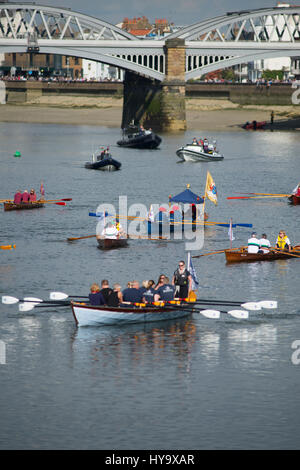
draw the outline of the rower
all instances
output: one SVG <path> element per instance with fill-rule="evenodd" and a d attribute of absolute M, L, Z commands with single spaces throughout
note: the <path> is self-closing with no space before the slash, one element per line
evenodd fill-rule
<path fill-rule="evenodd" d="M 104 279 L 101 283 L 101 291 L 100 291 L 104 298 L 106 304 L 107 304 L 109 295 L 114 291 L 109 287 L 109 283 L 108 280 Z"/>
<path fill-rule="evenodd" d="M 36 194 L 34 189 L 31 189 L 29 195 L 29 201 L 31 202 L 35 202 L 37 199 Z"/>
<path fill-rule="evenodd" d="M 22 192 L 22 202 L 29 202 L 29 194 L 27 190 L 24 190 L 23 194 Z"/>
<path fill-rule="evenodd" d="M 97 283 L 93 283 L 90 289 L 89 300 L 90 304 L 93 305 L 103 305 L 105 304 L 105 300 L 101 292 L 100 293 L 100 288 L 98 284 Z"/>
<path fill-rule="evenodd" d="M 164 281 L 164 285 L 160 287 L 157 289 L 154 297 L 154 301 L 159 301 L 157 300 L 166 301 L 172 301 L 174 298 L 175 291 L 175 287 L 169 283 L 169 278 L 165 276 Z"/>
<path fill-rule="evenodd" d="M 155 292 L 154 286 L 155 282 L 153 280 L 149 280 L 146 287 L 146 290 L 144 290 L 143 295 L 143 301 L 147 302 L 145 303 L 150 303 L 154 302 L 154 297 L 156 290 Z"/>
<path fill-rule="evenodd" d="M 132 287 L 124 289 L 123 293 L 122 291 L 123 297 L 123 301 L 126 302 L 134 303 L 138 303 L 142 302 L 143 294 L 141 290 L 140 289 L 139 282 L 135 280 L 132 283 Z"/>
<path fill-rule="evenodd" d="M 17 204 L 21 203 L 22 201 L 22 194 L 20 190 L 17 190 L 17 191 L 14 196 L 14 203 Z"/>
<path fill-rule="evenodd" d="M 276 241 L 276 248 L 279 248 L 280 250 L 291 251 L 291 243 L 285 232 L 286 231 L 280 230 L 279 234 Z"/>
<path fill-rule="evenodd" d="M 248 253 L 258 253 L 260 246 L 260 241 L 257 239 L 256 232 L 253 232 L 250 239 L 248 239 Z"/>
<path fill-rule="evenodd" d="M 260 242 L 260 248 L 258 252 L 261 253 L 269 253 L 270 250 L 268 249 L 271 247 L 271 243 L 270 242 L 267 238 L 267 236 L 266 234 L 262 234 L 262 237 L 259 242 Z"/>

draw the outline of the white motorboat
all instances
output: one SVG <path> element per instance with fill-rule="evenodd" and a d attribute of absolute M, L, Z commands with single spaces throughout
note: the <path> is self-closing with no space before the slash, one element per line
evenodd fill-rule
<path fill-rule="evenodd" d="M 185 310 L 183 306 L 173 307 L 147 307 L 143 303 L 141 307 L 127 306 L 114 307 L 102 306 L 93 306 L 75 302 L 71 302 L 72 309 L 74 318 L 77 326 L 92 326 L 111 325 L 135 323 L 141 323 L 175 319 L 181 318 L 191 314 L 191 309 L 190 307 Z"/>
<path fill-rule="evenodd" d="M 208 145 L 205 149 L 202 145 L 196 144 L 191 143 L 181 147 L 176 151 L 176 155 L 183 161 L 191 161 L 195 162 L 200 161 L 219 161 L 224 159 L 224 156 L 218 152 L 214 143 Z"/>

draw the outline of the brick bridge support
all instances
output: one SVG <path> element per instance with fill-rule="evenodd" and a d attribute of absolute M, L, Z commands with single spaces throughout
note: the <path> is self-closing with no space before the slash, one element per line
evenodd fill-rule
<path fill-rule="evenodd" d="M 166 132 L 186 130 L 185 88 L 185 47 L 184 40 L 178 39 L 166 40 L 165 50 L 166 64 L 166 73 L 165 80 L 161 82 L 145 78 L 131 72 L 126 72 L 124 84 L 124 96 L 123 109 L 122 128 L 126 127 L 131 122 L 142 124 L 146 127 L 152 127 L 154 130 Z"/>

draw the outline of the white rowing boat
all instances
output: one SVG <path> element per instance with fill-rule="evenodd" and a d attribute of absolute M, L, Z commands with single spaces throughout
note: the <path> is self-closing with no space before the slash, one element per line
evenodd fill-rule
<path fill-rule="evenodd" d="M 72 309 L 74 318 L 77 326 L 90 326 L 111 325 L 137 323 L 141 323 L 158 321 L 182 318 L 191 314 L 191 308 L 186 310 L 182 307 L 167 308 L 165 307 L 134 307 L 132 306 L 124 307 L 91 306 L 75 302 L 71 302 Z"/>

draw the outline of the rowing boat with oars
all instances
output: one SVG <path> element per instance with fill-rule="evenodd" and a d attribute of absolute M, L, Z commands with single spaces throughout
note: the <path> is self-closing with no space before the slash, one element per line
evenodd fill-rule
<path fill-rule="evenodd" d="M 11 202 L 4 202 L 4 211 L 21 210 L 28 210 L 35 209 L 39 208 L 44 207 L 44 204 L 45 203 L 36 201 L 37 202 L 26 202 L 16 203 L 18 204 Z"/>
<path fill-rule="evenodd" d="M 246 262 L 271 261 L 281 259 L 291 258 L 293 257 L 300 258 L 300 245 L 297 245 L 290 251 L 271 250 L 267 253 L 248 253 L 246 248 L 242 248 L 238 250 L 230 249 L 225 250 L 226 263 Z"/>
<path fill-rule="evenodd" d="M 96 237 L 98 245 L 98 248 L 106 250 L 111 249 L 124 247 L 128 245 L 128 238 L 126 237 L 112 238 L 108 238 L 104 236 L 101 236 L 97 235 Z"/>
<path fill-rule="evenodd" d="M 288 197 L 289 202 L 294 205 L 300 205 L 300 196 L 294 195 L 292 193 L 292 195 Z"/>
<path fill-rule="evenodd" d="M 145 304 L 140 304 L 140 306 L 121 306 L 117 307 L 99 306 L 92 306 L 87 304 L 76 302 L 71 302 L 73 315 L 77 326 L 88 326 L 111 325 L 137 323 L 154 322 L 164 320 L 176 319 L 185 317 L 191 314 L 191 309 L 184 310 L 184 307 L 176 306 L 169 308 L 156 306 L 150 307 Z"/>

